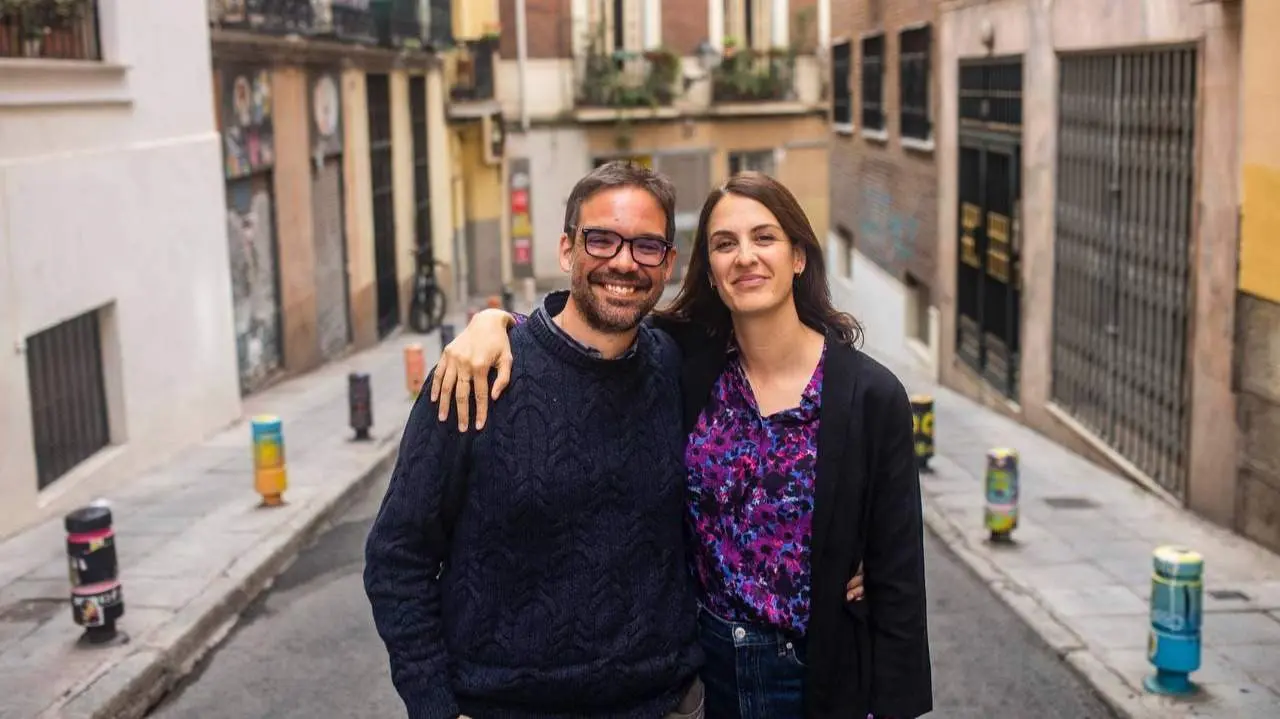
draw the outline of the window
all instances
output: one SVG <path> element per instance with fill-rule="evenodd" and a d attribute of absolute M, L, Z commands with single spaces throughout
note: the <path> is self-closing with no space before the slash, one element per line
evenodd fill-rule
<path fill-rule="evenodd" d="M 757 171 L 771 176 L 775 174 L 774 150 L 761 150 L 759 151 L 748 151 L 730 152 L 728 158 L 730 176 L 745 171 Z"/>
<path fill-rule="evenodd" d="M 0 21 L 0 58 L 18 58 L 48 60 L 85 60 L 94 61 L 102 59 L 98 29 L 98 2 L 86 1 L 72 5 L 45 1 L 33 3 L 1 3 Z M 32 34 L 27 31 L 32 28 L 43 31 Z"/>
<path fill-rule="evenodd" d="M 70 319 L 26 338 L 27 367 L 36 460 L 38 489 L 43 489 L 109 444 L 110 436 L 99 312 L 95 310 Z"/>
<path fill-rule="evenodd" d="M 929 108 L 930 88 L 930 27 L 924 27 L 903 31 L 900 35 L 900 130 L 902 137 L 927 140 L 931 137 L 931 124 Z"/>
<path fill-rule="evenodd" d="M 884 35 L 863 38 L 862 44 L 861 93 L 862 125 L 865 130 L 885 130 L 885 123 L 883 105 Z"/>
<path fill-rule="evenodd" d="M 852 94 L 849 81 L 852 67 L 852 45 L 848 40 L 832 45 L 831 55 L 832 69 L 832 123 L 839 126 L 852 126 L 853 122 L 852 109 Z"/>

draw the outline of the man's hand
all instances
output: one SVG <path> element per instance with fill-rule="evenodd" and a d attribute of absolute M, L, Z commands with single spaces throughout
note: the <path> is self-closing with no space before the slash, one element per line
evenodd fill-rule
<path fill-rule="evenodd" d="M 466 329 L 444 348 L 434 374 L 429 398 L 438 404 L 438 419 L 443 422 L 447 419 L 450 401 L 456 405 L 459 431 L 466 431 L 470 420 L 469 401 L 474 394 L 476 405 L 476 429 L 483 429 L 487 416 L 487 406 L 491 396 L 495 401 L 509 383 L 512 359 L 507 330 L 515 321 L 509 313 L 498 309 L 487 309 L 476 314 Z M 489 370 L 493 367 L 499 369 L 491 391 L 488 382 Z"/>
<path fill-rule="evenodd" d="M 863 566 L 860 562 L 857 573 L 848 583 L 846 589 L 846 601 L 862 601 L 864 594 L 864 573 Z"/>

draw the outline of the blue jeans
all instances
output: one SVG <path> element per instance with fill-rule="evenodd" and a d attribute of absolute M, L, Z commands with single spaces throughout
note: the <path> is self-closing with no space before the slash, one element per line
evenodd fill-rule
<path fill-rule="evenodd" d="M 790 636 L 771 628 L 725 620 L 701 608 L 699 614 L 699 637 L 706 656 L 702 677 L 705 688 L 705 719 L 803 719 L 803 707 L 806 643 L 803 637 Z"/>

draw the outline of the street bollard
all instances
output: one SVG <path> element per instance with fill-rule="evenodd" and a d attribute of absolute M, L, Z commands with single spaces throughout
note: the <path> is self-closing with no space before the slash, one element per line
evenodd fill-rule
<path fill-rule="evenodd" d="M 1187 695 L 1197 691 L 1188 674 L 1200 668 L 1203 580 L 1203 559 L 1198 552 L 1178 546 L 1161 546 L 1154 550 L 1150 606 L 1150 627 L 1147 656 L 1157 672 L 1146 677 L 1144 685 L 1149 692 L 1164 695 Z"/>
<path fill-rule="evenodd" d="M 514 293 L 509 286 L 504 286 L 501 292 L 501 306 L 503 310 L 509 313 L 513 311 L 514 303 Z"/>
<path fill-rule="evenodd" d="M 421 344 L 409 344 L 404 349 L 405 379 L 407 392 L 415 398 L 420 394 L 426 375 L 424 353 Z"/>
<path fill-rule="evenodd" d="M 455 339 L 455 327 L 451 324 L 442 324 L 440 328 L 440 336 L 441 352 L 450 343 Z"/>
<path fill-rule="evenodd" d="M 1011 542 L 1011 532 L 1016 528 L 1018 521 L 1019 478 L 1018 455 L 1014 449 L 997 448 L 988 451 L 985 481 L 986 501 L 984 514 L 986 526 L 990 532 L 991 542 Z"/>
<path fill-rule="evenodd" d="M 366 441 L 370 439 L 369 431 L 373 424 L 372 410 L 371 381 L 370 375 L 366 373 L 349 373 L 348 380 L 349 410 L 350 426 L 355 432 L 355 439 L 359 441 Z"/>
<path fill-rule="evenodd" d="M 935 420 L 934 399 L 928 395 L 915 395 L 910 398 L 912 410 L 915 452 L 918 468 L 923 471 L 929 471 L 928 463 L 934 455 L 934 428 Z"/>
<path fill-rule="evenodd" d="M 287 487 L 287 468 L 281 418 L 271 415 L 261 415 L 252 418 L 252 437 L 255 473 L 255 490 L 263 497 L 262 506 L 279 506 L 284 504 L 283 494 Z"/>
<path fill-rule="evenodd" d="M 64 524 L 67 534 L 66 543 L 71 585 L 71 600 L 74 622 L 86 629 L 82 639 L 90 645 L 102 645 L 110 642 L 119 636 L 115 623 L 125 614 L 121 583 L 118 578 L 118 565 L 111 511 L 107 506 L 95 505 L 78 509 L 64 516 Z"/>
<path fill-rule="evenodd" d="M 486 309 L 498 309 L 502 308 L 502 298 L 498 295 L 489 295 L 486 302 Z"/>

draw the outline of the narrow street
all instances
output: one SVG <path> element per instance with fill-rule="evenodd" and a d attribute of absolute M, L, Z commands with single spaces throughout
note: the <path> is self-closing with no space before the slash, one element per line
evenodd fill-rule
<path fill-rule="evenodd" d="M 158 719 L 366 717 L 403 717 L 403 708 L 389 680 L 384 649 L 374 629 L 361 581 L 363 542 L 386 486 L 385 479 L 370 490 L 280 577 L 272 590 L 247 612 L 241 625 L 189 680 L 150 714 Z M 930 614 L 936 709 L 930 717 L 983 719 L 996 716 L 1083 719 L 1111 718 L 1112 714 L 1043 643 L 933 536 L 928 534 Z"/>

